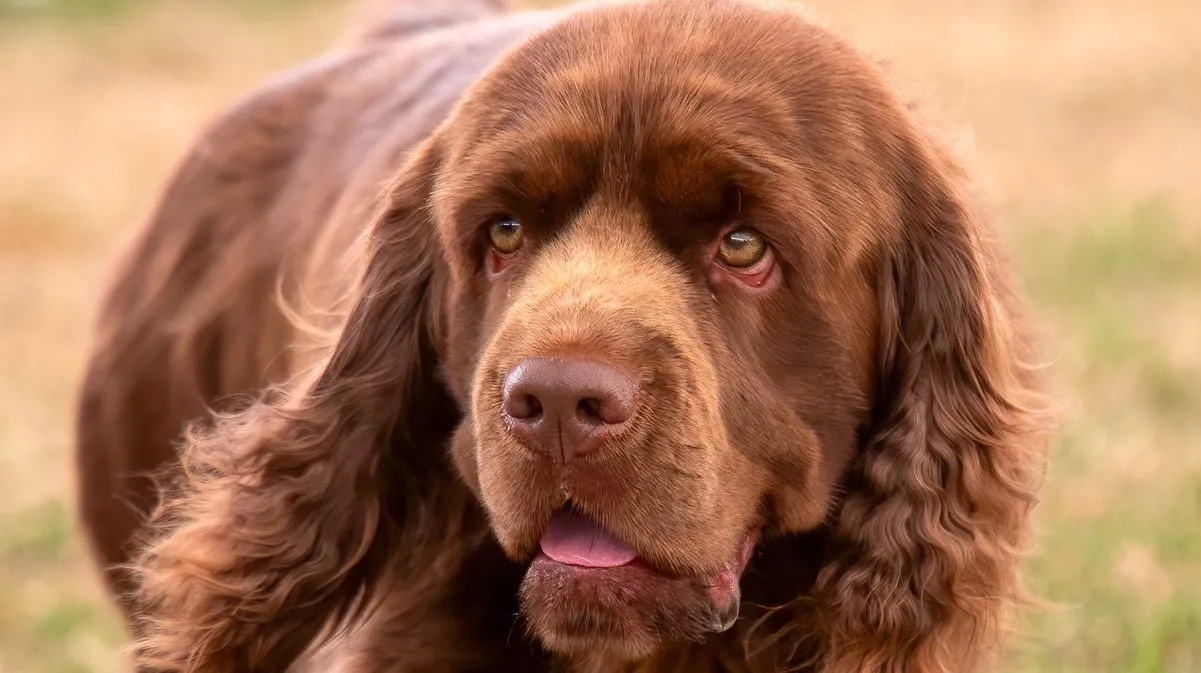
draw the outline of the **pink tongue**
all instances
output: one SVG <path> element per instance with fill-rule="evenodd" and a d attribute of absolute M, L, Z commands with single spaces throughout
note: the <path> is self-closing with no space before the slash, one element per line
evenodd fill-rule
<path fill-rule="evenodd" d="M 548 529 L 540 542 L 543 553 L 559 563 L 585 567 L 602 568 L 621 566 L 632 562 L 636 557 L 636 552 L 623 542 L 607 532 L 596 521 L 579 515 L 563 512 L 557 512 L 552 515 Z"/>

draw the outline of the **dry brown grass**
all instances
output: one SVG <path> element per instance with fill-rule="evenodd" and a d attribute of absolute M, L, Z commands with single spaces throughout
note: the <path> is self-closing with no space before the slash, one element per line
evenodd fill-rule
<path fill-rule="evenodd" d="M 1201 18 L 1195 0 L 997 0 L 971 3 L 951 0 L 818 0 L 814 11 L 885 57 L 945 118 L 965 128 L 992 189 L 1027 285 L 1052 333 L 1056 377 L 1069 408 L 1040 514 L 1040 550 L 1030 566 L 1033 587 L 1064 607 L 1028 621 L 1005 671 L 1201 671 L 1201 204 Z M 145 215 L 170 167 L 202 124 L 266 74 L 316 52 L 342 31 L 347 8 L 332 0 L 285 3 L 189 3 L 167 0 L 94 18 L 46 16 L 12 20 L 12 8 L 0 3 L 0 349 L 0 673 L 118 670 L 120 632 L 84 558 L 70 517 L 70 408 L 94 301 L 113 253 Z"/>

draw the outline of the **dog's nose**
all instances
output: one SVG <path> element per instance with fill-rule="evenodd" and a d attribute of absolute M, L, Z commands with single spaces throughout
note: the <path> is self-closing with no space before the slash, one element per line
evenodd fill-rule
<path fill-rule="evenodd" d="M 548 358 L 527 358 L 511 370 L 502 382 L 503 412 L 508 418 L 510 426 L 528 448 L 553 457 L 560 457 L 565 463 L 603 444 L 622 431 L 634 413 L 638 396 L 638 387 L 635 381 L 614 367 L 595 360 L 568 360 Z"/>

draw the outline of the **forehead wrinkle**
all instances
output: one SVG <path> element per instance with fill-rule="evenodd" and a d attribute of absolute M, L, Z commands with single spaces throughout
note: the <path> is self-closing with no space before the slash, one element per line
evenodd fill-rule
<path fill-rule="evenodd" d="M 627 186 L 637 178 L 628 174 L 662 134 L 691 130 L 689 142 L 710 144 L 723 137 L 726 145 L 754 145 L 739 153 L 745 158 L 771 155 L 761 150 L 773 143 L 764 135 L 789 133 L 793 113 L 780 86 L 748 74 L 747 58 L 719 58 L 730 46 L 713 43 L 714 16 L 703 20 L 685 12 L 665 32 L 662 22 L 640 21 L 642 13 L 663 10 L 633 6 L 622 9 L 620 21 L 615 15 L 591 17 L 588 21 L 570 21 L 534 39 L 515 61 L 514 67 L 496 71 L 495 93 L 500 94 L 493 105 L 478 104 L 481 114 L 494 123 L 482 124 L 480 142 L 486 143 L 499 135 L 534 135 L 548 121 L 597 140 L 596 155 L 617 186 Z M 640 47 L 648 31 L 665 33 L 655 38 L 660 50 Z M 538 152 L 533 161 L 554 159 Z"/>
<path fill-rule="evenodd" d="M 600 70 L 572 69 L 567 71 L 568 82 L 551 89 L 545 98 L 554 109 L 570 110 L 569 123 L 589 126 L 588 132 L 597 138 L 597 154 L 603 155 L 602 174 L 617 196 L 630 196 L 630 187 L 648 181 L 646 161 L 656 162 L 666 155 L 679 152 L 694 156 L 708 155 L 694 170 L 710 172 L 715 168 L 751 179 L 766 178 L 788 168 L 776 148 L 792 140 L 784 135 L 790 133 L 791 113 L 786 103 L 768 90 L 757 90 L 753 87 L 737 87 L 715 72 L 678 68 L 640 78 L 643 86 L 628 91 L 623 78 L 611 67 Z"/>

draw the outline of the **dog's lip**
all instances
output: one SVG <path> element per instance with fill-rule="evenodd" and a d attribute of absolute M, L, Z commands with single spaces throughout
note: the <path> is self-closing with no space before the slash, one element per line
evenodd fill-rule
<path fill-rule="evenodd" d="M 718 622 L 713 630 L 720 633 L 730 629 L 738 617 L 741 604 L 741 580 L 757 546 L 761 530 L 761 526 L 755 526 L 749 530 L 740 544 L 736 553 L 727 566 L 710 577 L 706 584 L 706 593 L 716 608 Z"/>
<path fill-rule="evenodd" d="M 745 571 L 753 555 L 754 551 L 757 546 L 761 530 L 761 526 L 755 526 L 748 531 L 741 542 L 735 555 L 731 560 L 728 566 L 719 571 L 718 575 L 724 572 L 729 572 L 740 578 Z"/>

